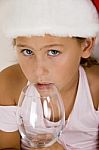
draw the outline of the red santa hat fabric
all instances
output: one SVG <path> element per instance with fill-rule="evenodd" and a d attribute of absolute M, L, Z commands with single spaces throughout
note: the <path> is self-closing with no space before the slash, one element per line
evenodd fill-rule
<path fill-rule="evenodd" d="M 97 10 L 99 14 L 99 0 L 92 0 L 97 9 Z"/>

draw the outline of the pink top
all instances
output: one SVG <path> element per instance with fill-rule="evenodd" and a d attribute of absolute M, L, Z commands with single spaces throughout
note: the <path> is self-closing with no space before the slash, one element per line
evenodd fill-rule
<path fill-rule="evenodd" d="M 95 111 L 93 103 L 92 98 L 89 87 L 88 82 L 84 69 L 81 66 L 80 69 L 80 75 L 78 89 L 74 106 L 72 111 L 68 119 L 62 135 L 60 136 L 60 140 L 64 146 L 68 150 L 94 150 L 98 149 L 95 147 L 98 147 L 99 149 L 99 143 L 97 146 L 98 140 L 98 134 L 99 128 L 98 130 L 99 122 L 99 111 Z"/>
<path fill-rule="evenodd" d="M 74 106 L 72 111 L 66 123 L 66 125 L 59 139 L 59 141 L 64 147 L 64 149 L 69 150 L 97 150 L 99 147 L 98 137 L 99 127 L 98 129 L 99 123 L 99 111 L 96 111 L 94 108 L 92 98 L 89 87 L 87 78 L 84 70 L 83 67 L 80 66 L 79 71 L 79 82 L 78 89 Z M 16 106 L 0 106 L 0 130 L 8 132 L 12 132 L 18 130 L 18 128 L 16 120 Z"/>

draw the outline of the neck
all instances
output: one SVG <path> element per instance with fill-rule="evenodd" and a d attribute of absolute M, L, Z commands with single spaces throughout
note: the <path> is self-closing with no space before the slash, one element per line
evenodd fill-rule
<path fill-rule="evenodd" d="M 68 118 L 73 108 L 75 101 L 78 87 L 79 77 L 78 72 L 75 77 L 75 81 L 74 79 L 72 83 L 66 91 L 65 87 L 64 90 L 61 91 L 61 94 L 63 101 L 65 109 L 66 120 Z"/>

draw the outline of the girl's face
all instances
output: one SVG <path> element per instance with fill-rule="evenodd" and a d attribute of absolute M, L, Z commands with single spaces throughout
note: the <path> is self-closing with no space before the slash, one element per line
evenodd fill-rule
<path fill-rule="evenodd" d="M 45 35 L 45 36 L 22 37 L 18 37 L 16 40 L 16 46 L 18 57 L 19 63 L 25 75 L 28 80 L 34 83 L 41 84 L 55 83 L 57 87 L 61 90 L 68 90 L 77 82 L 78 78 L 78 69 L 81 57 L 83 52 L 81 48 L 81 44 L 78 42 L 76 38 L 54 37 L 56 36 Z"/>

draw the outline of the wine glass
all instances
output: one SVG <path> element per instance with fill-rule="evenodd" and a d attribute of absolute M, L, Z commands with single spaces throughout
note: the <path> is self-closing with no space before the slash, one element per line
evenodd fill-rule
<path fill-rule="evenodd" d="M 64 127 L 65 123 L 65 112 L 63 103 L 60 95 L 58 90 L 54 84 L 36 84 L 30 83 L 30 84 L 23 88 L 23 89 L 20 96 L 17 109 L 17 121 L 20 133 L 24 142 L 28 144 L 27 145 L 33 148 L 47 147 L 52 145 L 52 144 L 56 142 L 56 141 L 60 135 Z"/>

